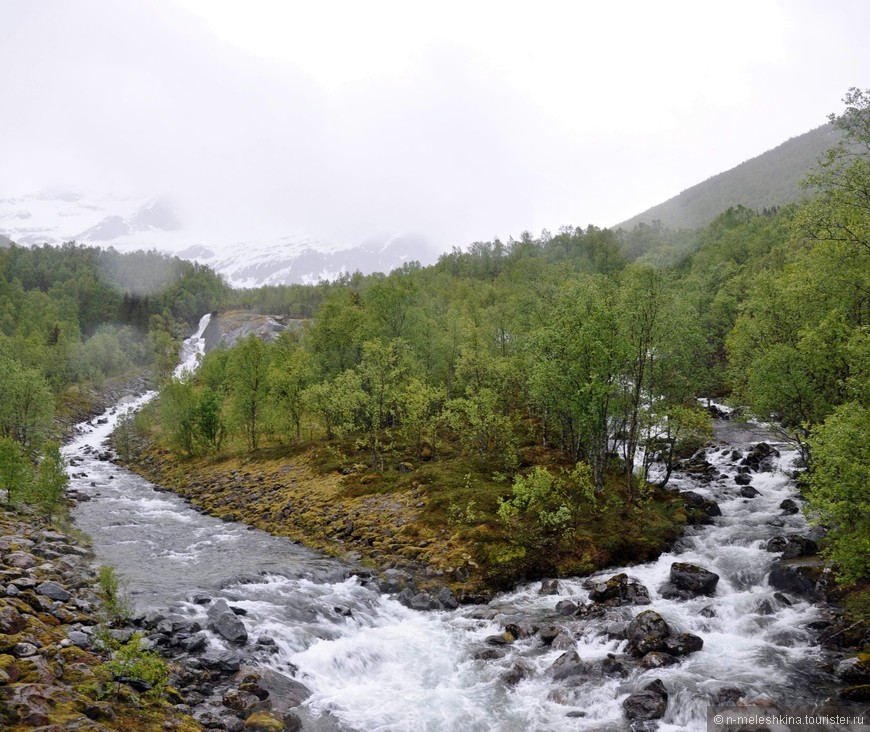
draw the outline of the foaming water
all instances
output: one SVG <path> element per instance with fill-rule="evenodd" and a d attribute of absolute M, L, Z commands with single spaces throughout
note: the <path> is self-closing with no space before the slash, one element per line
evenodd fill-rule
<path fill-rule="evenodd" d="M 197 512 L 181 499 L 104 460 L 105 442 L 122 410 L 116 407 L 96 422 L 85 426 L 64 451 L 74 461 L 72 487 L 93 499 L 77 505 L 74 519 L 92 538 L 99 561 L 112 564 L 127 580 L 138 609 L 171 608 L 205 622 L 205 607 L 192 601 L 199 592 L 226 599 L 239 610 L 252 641 L 241 651 L 251 661 L 300 679 L 314 692 L 305 705 L 313 719 L 330 717 L 344 730 L 391 732 L 618 730 L 627 728 L 621 702 L 633 691 L 660 677 L 671 695 L 660 731 L 706 730 L 705 710 L 722 688 L 738 687 L 747 699 L 767 699 L 792 706 L 813 705 L 823 697 L 815 667 L 819 654 L 807 625 L 819 617 L 815 606 L 793 597 L 791 607 L 778 599 L 766 579 L 775 556 L 764 549 L 771 536 L 806 531 L 803 515 L 784 515 L 778 505 L 796 492 L 790 473 L 797 456 L 783 445 L 771 471 L 751 474 L 758 497 L 744 498 L 734 480 L 739 462 L 755 441 L 773 439 L 759 427 L 719 422 L 719 436 L 729 443 L 705 451 L 718 476 L 705 484 L 688 475 L 674 475 L 672 486 L 718 501 L 723 514 L 711 526 L 690 527 L 672 551 L 644 565 L 609 569 L 592 579 L 605 579 L 623 570 L 648 588 L 651 606 L 609 608 L 603 616 L 586 619 L 561 617 L 555 610 L 558 601 L 588 602 L 587 578 L 561 578 L 557 595 L 541 595 L 538 582 L 498 596 L 488 606 L 466 607 L 450 612 L 415 612 L 366 586 L 347 565 L 238 523 L 225 523 Z M 691 632 L 704 639 L 703 649 L 666 668 L 645 670 L 629 663 L 627 677 L 594 673 L 556 682 L 550 667 L 568 648 L 592 665 L 625 651 L 625 641 L 615 639 L 609 629 L 648 608 L 659 612 L 676 632 Z M 714 596 L 682 600 L 662 598 L 661 590 L 675 561 L 697 564 L 721 576 Z M 543 644 L 537 634 L 495 650 L 485 639 L 502 632 L 506 623 L 561 626 L 569 642 L 558 650 Z M 129 404 L 134 409 L 154 396 L 150 393 Z M 215 649 L 227 647 L 216 635 L 208 642 Z M 196 364 L 195 350 L 188 350 L 188 363 Z"/>

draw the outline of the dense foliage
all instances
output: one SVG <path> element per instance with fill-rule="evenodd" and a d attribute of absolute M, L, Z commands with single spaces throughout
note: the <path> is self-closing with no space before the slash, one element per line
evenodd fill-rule
<path fill-rule="evenodd" d="M 445 255 L 431 268 L 409 266 L 388 276 L 347 277 L 335 284 L 246 294 L 249 305 L 267 304 L 288 315 L 317 315 L 308 325 L 267 345 L 253 338 L 206 358 L 197 383 L 169 384 L 160 405 L 169 440 L 185 453 L 219 449 L 218 434 L 254 450 L 263 441 L 338 440 L 354 444 L 374 471 L 386 471 L 405 460 L 427 459 L 458 449 L 475 463 L 480 474 L 493 473 L 508 479 L 495 512 L 525 546 L 549 547 L 577 521 L 567 518 L 581 509 L 595 515 L 595 495 L 620 474 L 622 503 L 638 503 L 651 482 L 667 483 L 674 461 L 709 439 L 709 423 L 696 399 L 703 395 L 728 396 L 763 419 L 775 421 L 808 462 L 807 494 L 816 518 L 832 528 L 828 551 L 852 581 L 867 575 L 866 522 L 867 482 L 860 441 L 866 445 L 870 311 L 868 96 L 852 89 L 844 115 L 832 118 L 843 138 L 806 181 L 813 198 L 808 204 L 755 211 L 741 206 L 727 210 L 705 229 L 690 233 L 642 226 L 630 232 L 572 228 L 507 242 L 480 242 Z M 563 500 L 570 470 L 587 475 L 591 491 L 579 504 Z M 665 461 L 665 472 L 648 473 L 654 458 Z"/>
<path fill-rule="evenodd" d="M 53 421 L 56 406 L 64 407 L 74 399 L 79 386 L 129 372 L 132 368 L 151 367 L 166 374 L 176 361 L 179 341 L 203 311 L 213 310 L 224 302 L 229 290 L 219 277 L 206 268 L 152 252 L 125 255 L 70 243 L 58 248 L 47 246 L 28 249 L 12 245 L 0 250 L 0 485 L 8 503 L 24 499 L 34 503 L 50 518 L 61 499 L 66 482 L 62 457 L 51 437 L 57 437 Z"/>

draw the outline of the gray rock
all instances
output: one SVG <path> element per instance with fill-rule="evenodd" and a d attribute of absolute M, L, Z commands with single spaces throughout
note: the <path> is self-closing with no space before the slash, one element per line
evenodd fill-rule
<path fill-rule="evenodd" d="M 90 639 L 88 635 L 80 631 L 69 631 L 67 635 L 70 641 L 75 645 L 83 648 L 88 646 L 90 643 Z"/>
<path fill-rule="evenodd" d="M 566 679 L 572 676 L 580 675 L 586 672 L 587 668 L 580 658 L 576 651 L 566 651 L 551 665 L 550 669 L 553 673 L 553 678 L 558 681 Z"/>
<path fill-rule="evenodd" d="M 686 632 L 665 639 L 662 650 L 674 656 L 682 656 L 699 651 L 703 648 L 703 640 L 699 636 Z"/>
<path fill-rule="evenodd" d="M 448 587 L 443 587 L 439 592 L 438 597 L 438 601 L 444 609 L 454 609 L 458 608 L 459 604 L 452 592 Z"/>
<path fill-rule="evenodd" d="M 794 559 L 780 561 L 775 563 L 768 577 L 769 585 L 778 590 L 816 602 L 825 600 L 828 584 L 828 577 L 821 562 L 817 560 L 807 559 Z"/>
<path fill-rule="evenodd" d="M 22 642 L 15 645 L 12 650 L 12 655 L 18 658 L 24 658 L 33 656 L 38 653 L 38 649 L 33 643 Z"/>
<path fill-rule="evenodd" d="M 671 629 L 665 620 L 655 611 L 647 610 L 636 616 L 629 624 L 626 630 L 626 636 L 629 642 L 628 647 L 629 651 L 637 656 L 643 656 L 652 651 L 662 650 L 665 639 L 671 635 Z"/>
<path fill-rule="evenodd" d="M 779 508 L 787 515 L 794 515 L 800 513 L 800 508 L 794 500 L 790 499 L 786 499 L 781 502 Z"/>
<path fill-rule="evenodd" d="M 642 605 L 651 604 L 647 588 L 634 579 L 629 577 L 624 573 L 620 573 L 603 582 L 595 584 L 589 592 L 589 598 L 594 602 L 614 607 L 625 605 L 638 604 Z"/>
<path fill-rule="evenodd" d="M 626 717 L 632 721 L 641 721 L 659 719 L 663 717 L 666 711 L 668 702 L 668 693 L 661 680 L 656 679 L 641 690 L 633 693 L 623 703 L 623 707 Z"/>
<path fill-rule="evenodd" d="M 242 645 L 247 642 L 248 636 L 244 624 L 224 600 L 221 599 L 214 603 L 207 611 L 208 616 L 213 630 L 230 642 Z"/>
<path fill-rule="evenodd" d="M 556 613 L 563 616 L 568 616 L 575 615 L 578 610 L 578 606 L 573 602 L 569 600 L 561 600 L 556 604 L 555 609 Z"/>
<path fill-rule="evenodd" d="M 677 657 L 666 652 L 657 651 L 653 651 L 648 653 L 641 659 L 640 664 L 643 668 L 652 669 L 659 668 L 675 664 L 679 662 Z"/>
<path fill-rule="evenodd" d="M 46 581 L 37 586 L 36 590 L 38 594 L 46 596 L 55 601 L 66 602 L 71 598 L 71 594 L 58 584 L 50 581 Z"/>
<path fill-rule="evenodd" d="M 432 609 L 437 606 L 437 600 L 435 600 L 426 592 L 419 592 L 410 598 L 408 606 L 413 609 L 422 611 Z"/>
<path fill-rule="evenodd" d="M 20 569 L 30 569 L 37 566 L 37 561 L 32 555 L 27 553 L 18 551 L 10 553 L 5 557 L 4 561 L 8 566 Z"/>
<path fill-rule="evenodd" d="M 715 589 L 719 579 L 719 575 L 693 564 L 675 562 L 671 566 L 669 581 L 661 590 L 663 596 L 669 598 L 681 598 L 685 599 L 702 595 L 711 595 L 715 593 Z"/>
<path fill-rule="evenodd" d="M 842 660 L 835 666 L 835 673 L 837 677 L 843 681 L 855 684 L 866 684 L 870 683 L 870 665 L 865 663 L 858 657 L 853 657 Z"/>

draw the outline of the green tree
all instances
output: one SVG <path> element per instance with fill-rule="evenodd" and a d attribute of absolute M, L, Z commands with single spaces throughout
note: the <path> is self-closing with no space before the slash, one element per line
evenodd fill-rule
<path fill-rule="evenodd" d="M 268 374 L 270 359 L 269 349 L 265 343 L 254 334 L 250 334 L 233 348 L 230 352 L 227 364 L 227 373 L 229 388 L 229 400 L 231 413 L 242 432 L 250 450 L 257 450 L 264 420 L 267 414 L 268 388 Z"/>
<path fill-rule="evenodd" d="M 844 132 L 842 141 L 828 152 L 820 167 L 805 179 L 804 187 L 817 191 L 817 196 L 801 210 L 796 225 L 807 237 L 824 242 L 845 244 L 847 249 L 857 256 L 870 257 L 870 147 L 870 91 L 851 87 L 844 99 L 847 108 L 841 115 L 829 115 L 829 120 Z"/>
<path fill-rule="evenodd" d="M 301 439 L 301 426 L 304 409 L 303 393 L 313 379 L 313 366 L 310 353 L 302 348 L 297 338 L 286 332 L 272 346 L 272 355 L 268 373 L 269 391 L 272 396 L 271 407 L 275 426 L 286 434 Z"/>
<path fill-rule="evenodd" d="M 823 424 L 817 427 L 810 438 L 812 458 L 811 468 L 806 477 L 806 496 L 819 521 L 831 529 L 825 539 L 827 555 L 837 563 L 837 578 L 844 582 L 854 582 L 870 577 L 870 409 L 853 401 L 838 407 Z"/>
<path fill-rule="evenodd" d="M 69 481 L 65 468 L 65 462 L 59 447 L 56 443 L 49 443 L 45 447 L 32 484 L 32 494 L 34 502 L 38 505 L 47 519 L 51 521 L 54 513 L 63 498 L 66 487 Z"/>
<path fill-rule="evenodd" d="M 168 443 L 171 449 L 189 456 L 193 455 L 195 442 L 197 422 L 197 396 L 190 376 L 186 375 L 181 378 L 170 377 L 164 384 L 161 390 L 158 408 L 163 429 Z"/>
<path fill-rule="evenodd" d="M 209 387 L 202 387 L 197 397 L 193 418 L 197 444 L 204 446 L 206 452 L 218 452 L 221 447 L 225 433 L 225 427 L 222 414 L 223 405 L 221 397 Z"/>
<path fill-rule="evenodd" d="M 0 436 L 0 489 L 5 490 L 7 504 L 12 505 L 16 498 L 25 496 L 33 479 L 33 468 L 20 443 L 8 437 Z"/>
<path fill-rule="evenodd" d="M 54 411 L 54 400 L 49 387 L 42 375 L 35 369 L 22 367 L 19 363 L 7 358 L 0 358 L 0 436 L 8 437 L 17 441 L 29 454 L 35 454 L 48 433 Z"/>

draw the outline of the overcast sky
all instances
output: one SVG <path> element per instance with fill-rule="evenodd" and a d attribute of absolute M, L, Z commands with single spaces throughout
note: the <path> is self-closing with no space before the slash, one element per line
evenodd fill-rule
<path fill-rule="evenodd" d="M 0 41 L 5 69 L 0 76 L 0 195 L 15 196 L 56 185 L 85 191 L 170 194 L 187 222 L 239 236 L 296 234 L 353 245 L 371 234 L 417 232 L 443 248 L 565 225 L 613 225 L 825 121 L 850 86 L 870 87 L 870 1 L 804 0 L 581 2 L 283 2 L 260 0 L 3 0 L 0 4 Z"/>

